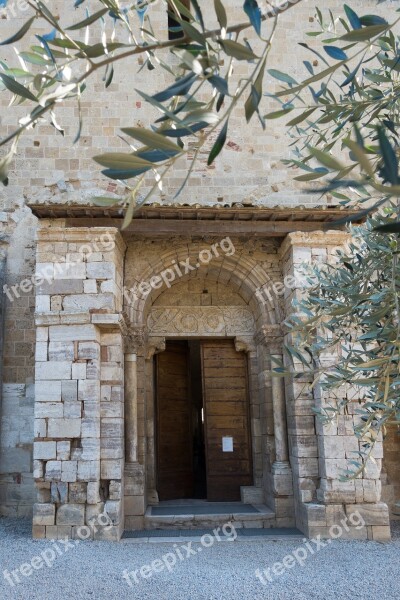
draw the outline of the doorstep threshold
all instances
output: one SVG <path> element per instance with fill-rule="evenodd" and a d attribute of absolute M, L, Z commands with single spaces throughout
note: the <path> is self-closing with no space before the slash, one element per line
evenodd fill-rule
<path fill-rule="evenodd" d="M 169 543 L 185 541 L 191 541 L 200 543 L 203 536 L 212 536 L 218 542 L 233 542 L 266 541 L 280 541 L 301 540 L 305 537 L 301 531 L 295 528 L 267 528 L 263 529 L 257 528 L 241 528 L 236 530 L 237 538 L 225 536 L 220 531 L 220 540 L 216 537 L 213 529 L 185 529 L 173 530 L 174 529 L 161 530 L 124 531 L 121 541 L 123 543 Z"/>

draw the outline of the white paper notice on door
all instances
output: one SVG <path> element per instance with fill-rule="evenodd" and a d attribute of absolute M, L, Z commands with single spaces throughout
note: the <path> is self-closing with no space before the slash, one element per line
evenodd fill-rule
<path fill-rule="evenodd" d="M 233 438 L 231 437 L 223 437 L 222 440 L 222 448 L 223 452 L 233 452 Z"/>

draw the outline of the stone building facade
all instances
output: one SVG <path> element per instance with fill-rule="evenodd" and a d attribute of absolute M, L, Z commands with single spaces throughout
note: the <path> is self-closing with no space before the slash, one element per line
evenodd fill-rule
<path fill-rule="evenodd" d="M 356 481 L 340 482 L 340 475 L 359 446 L 353 432 L 358 397 L 352 397 L 354 409 L 324 428 L 312 409 L 330 402 L 309 380 L 271 377 L 271 366 L 282 357 L 286 333 L 283 323 L 294 311 L 292 302 L 302 291 L 302 263 L 335 261 L 335 250 L 347 241 L 347 233 L 328 229 L 340 212 L 333 202 L 315 206 L 314 198 L 295 185 L 280 160 L 287 155 L 282 124 L 264 133 L 256 124 L 245 128 L 242 113 L 234 116 L 225 154 L 212 169 L 206 166 L 206 155 L 202 156 L 186 189 L 177 201 L 172 200 L 189 165 L 181 163 L 167 179 L 162 195 L 143 208 L 128 228 L 121 233 L 121 210 L 104 211 L 92 205 L 91 197 L 125 191 L 96 173 L 90 157 L 105 148 L 120 149 L 117 133 L 119 125 L 148 123 L 153 116 L 131 91 L 132 85 L 121 72 L 106 93 L 100 80 L 92 83 L 92 95 L 83 103 L 85 130 L 79 148 L 71 148 L 76 116 L 73 106 L 60 109 L 67 124 L 65 139 L 57 138 L 49 126 L 41 125 L 22 141 L 9 188 L 3 194 L 0 277 L 6 286 L 1 305 L 3 323 L 0 455 L 0 512 L 6 516 L 33 516 L 33 536 L 42 538 L 75 537 L 78 527 L 86 525 L 105 511 L 114 525 L 93 535 L 97 538 L 119 540 L 124 530 L 146 528 L 146 510 L 159 502 L 157 383 L 157 357 L 167 351 L 171 341 L 190 343 L 229 341 L 246 365 L 251 484 L 241 487 L 243 501 L 266 505 L 272 514 L 262 526 L 299 527 L 307 536 L 328 535 L 330 527 L 359 512 L 367 525 L 362 530 L 350 526 L 347 536 L 383 540 L 390 537 L 389 517 L 399 489 L 398 440 L 394 434 L 375 448 L 375 462 Z M 272 60 L 275 67 L 287 70 L 287 50 L 295 73 L 306 59 L 292 48 L 313 25 L 313 8 L 302 2 L 283 16 Z M 165 32 L 165 12 L 162 2 L 154 7 L 156 28 Z M 20 107 L 4 114 L 1 127 L 11 131 Z M 26 15 L 0 21 L 2 38 Z M 134 87 L 153 92 L 146 73 L 138 73 Z M 230 0 L 232 20 L 243 18 L 241 0 Z M 329 0 L 329 8 L 339 11 L 341 3 Z M 56 0 L 53 5 L 63 14 L 66 6 Z M 353 4 L 375 8 L 374 1 Z"/>

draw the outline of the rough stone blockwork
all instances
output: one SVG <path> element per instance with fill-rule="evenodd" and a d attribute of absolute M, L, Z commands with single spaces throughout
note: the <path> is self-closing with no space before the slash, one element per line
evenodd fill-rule
<path fill-rule="evenodd" d="M 92 528 L 95 539 L 119 539 L 123 525 L 122 489 L 123 483 L 124 396 L 123 391 L 123 348 L 118 322 L 121 311 L 123 254 L 124 244 L 115 229 L 78 230 L 51 229 L 39 231 L 37 253 L 37 273 L 51 272 L 55 279 L 44 283 L 37 290 L 36 316 L 37 332 L 36 357 L 34 472 L 37 491 L 37 502 L 34 507 L 33 524 L 35 537 L 76 536 L 77 529 L 94 521 L 105 511 L 112 521 L 112 528 Z M 64 262 L 68 256 L 70 263 Z"/>

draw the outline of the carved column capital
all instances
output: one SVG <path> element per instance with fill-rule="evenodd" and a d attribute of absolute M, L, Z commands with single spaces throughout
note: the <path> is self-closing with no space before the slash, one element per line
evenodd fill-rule
<path fill-rule="evenodd" d="M 237 352 L 242 352 L 249 353 L 256 350 L 254 341 L 251 336 L 237 336 L 234 340 L 235 348 Z"/>
<path fill-rule="evenodd" d="M 146 359 L 148 360 L 152 359 L 155 355 L 165 351 L 166 347 L 166 337 L 150 337 L 147 344 L 146 349 Z"/>
<path fill-rule="evenodd" d="M 281 325 L 263 325 L 254 337 L 255 342 L 260 345 L 266 346 L 271 354 L 281 354 L 283 347 L 283 338 L 284 334 L 283 329 Z"/>
<path fill-rule="evenodd" d="M 147 328 L 143 326 L 139 326 L 135 327 L 129 327 L 125 333 L 124 340 L 124 349 L 125 353 L 134 354 L 139 354 L 143 353 L 147 343 L 148 337 L 147 332 Z"/>

